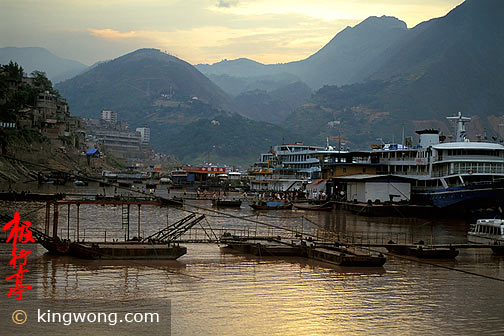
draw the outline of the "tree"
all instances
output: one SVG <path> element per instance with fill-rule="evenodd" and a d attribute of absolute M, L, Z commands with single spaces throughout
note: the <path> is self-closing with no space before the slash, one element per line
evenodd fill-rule
<path fill-rule="evenodd" d="M 21 81 L 23 77 L 23 72 L 24 72 L 23 68 L 16 63 L 17 62 L 10 61 L 10 63 L 6 65 L 2 66 L 2 70 L 3 70 L 7 78 L 13 80 Z"/>
<path fill-rule="evenodd" d="M 35 70 L 30 75 L 33 79 L 34 85 L 42 91 L 48 91 L 54 94 L 58 94 L 59 95 L 57 91 L 53 89 L 52 82 L 47 78 L 46 73 L 41 71 Z"/>

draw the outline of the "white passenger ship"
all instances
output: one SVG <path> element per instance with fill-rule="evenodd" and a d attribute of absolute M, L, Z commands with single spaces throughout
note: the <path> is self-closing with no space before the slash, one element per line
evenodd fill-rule
<path fill-rule="evenodd" d="M 474 225 L 473 224 L 470 231 L 469 231 L 467 236 L 468 242 L 480 244 L 484 244 L 493 245 L 492 249 L 495 253 L 500 254 L 504 254 L 504 220 L 500 219 L 478 219 Z"/>
<path fill-rule="evenodd" d="M 430 204 L 440 208 L 457 206 L 468 207 L 504 206 L 504 146 L 498 143 L 480 142 L 470 142 L 465 135 L 465 124 L 471 118 L 463 117 L 460 112 L 457 117 L 447 117 L 457 122 L 456 141 L 441 143 L 438 130 L 425 130 L 416 132 L 420 135 L 419 145 L 412 148 L 407 148 L 400 145 L 391 145 L 371 152 L 370 162 L 377 165 L 377 173 L 405 176 L 412 179 L 412 203 Z"/>
<path fill-rule="evenodd" d="M 304 184 L 312 180 L 320 178 L 321 167 L 320 160 L 321 156 L 331 153 L 342 153 L 342 151 L 337 151 L 327 143 L 326 147 L 302 144 L 298 142 L 294 144 L 285 144 L 273 146 L 268 153 L 261 154 L 260 161 L 255 163 L 254 167 L 249 171 L 251 187 L 254 191 L 268 190 L 281 191 L 292 191 L 302 189 Z"/>

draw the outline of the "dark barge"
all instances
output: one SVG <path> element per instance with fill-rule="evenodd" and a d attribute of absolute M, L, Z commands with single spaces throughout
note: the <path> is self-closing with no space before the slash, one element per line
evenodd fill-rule
<path fill-rule="evenodd" d="M 459 251 L 453 247 L 443 247 L 427 246 L 422 243 L 414 245 L 400 245 L 393 243 L 395 242 L 390 241 L 386 248 L 388 252 L 393 253 L 399 255 L 403 255 L 426 259 L 454 259 L 459 255 Z"/>
<path fill-rule="evenodd" d="M 187 253 L 187 248 L 182 246 L 170 244 L 155 244 L 139 242 L 104 243 L 74 243 L 69 244 L 69 254 L 72 256 L 85 259 L 97 259 L 142 260 L 152 260 L 157 259 L 170 260 L 174 260 Z"/>
<path fill-rule="evenodd" d="M 227 247 L 242 253 L 251 254 L 258 256 L 293 256 L 309 258 L 333 264 L 339 266 L 364 267 L 382 267 L 386 261 L 386 257 L 380 253 L 373 254 L 353 247 L 349 247 L 337 246 L 333 244 L 323 244 L 318 245 L 311 241 L 308 246 L 306 241 L 302 240 L 287 242 L 280 239 L 270 238 L 264 238 L 260 239 L 256 238 L 248 239 L 243 239 L 231 237 L 220 240 L 228 245 Z"/>

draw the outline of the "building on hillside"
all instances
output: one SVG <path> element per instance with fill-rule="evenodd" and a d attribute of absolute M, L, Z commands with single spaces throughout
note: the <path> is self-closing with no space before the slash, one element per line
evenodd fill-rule
<path fill-rule="evenodd" d="M 18 124 L 20 128 L 39 129 L 43 135 L 53 139 L 65 136 L 71 136 L 75 131 L 81 127 L 80 117 L 71 117 L 68 105 L 66 100 L 51 92 L 47 91 L 38 94 L 34 107 L 28 106 L 18 111 Z"/>
<path fill-rule="evenodd" d="M 136 128 L 136 132 L 139 132 L 141 137 L 141 145 L 149 145 L 150 141 L 150 128 L 149 128 L 144 125 L 145 126 L 139 127 L 141 128 Z"/>
<path fill-rule="evenodd" d="M 116 124 L 118 120 L 118 116 L 117 112 L 110 110 L 105 110 L 105 109 L 101 111 L 101 116 L 103 121 L 104 120 L 110 123 L 115 124 Z"/>
<path fill-rule="evenodd" d="M 65 99 L 62 98 L 55 94 L 46 91 L 42 93 L 39 93 L 36 102 L 36 106 L 42 115 L 43 119 L 55 118 L 61 120 L 70 117 L 69 107 Z"/>
<path fill-rule="evenodd" d="M 108 153 L 121 158 L 142 158 L 144 154 L 141 149 L 141 137 L 139 132 L 118 131 L 106 129 L 95 130 L 95 134 L 96 141 L 102 145 Z"/>

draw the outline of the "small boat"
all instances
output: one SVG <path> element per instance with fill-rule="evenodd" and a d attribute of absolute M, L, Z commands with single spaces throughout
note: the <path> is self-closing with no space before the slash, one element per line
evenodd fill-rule
<path fill-rule="evenodd" d="M 75 186 L 86 186 L 88 185 L 87 181 L 79 180 L 74 180 L 74 182 L 73 182 Z"/>
<path fill-rule="evenodd" d="M 472 225 L 471 230 L 467 233 L 468 242 L 480 244 L 484 244 L 493 245 L 491 248 L 494 254 L 500 255 L 504 255 L 504 220 L 500 219 L 478 219 L 474 225 Z"/>
<path fill-rule="evenodd" d="M 270 201 L 264 202 L 266 201 L 260 201 L 260 202 L 249 204 L 249 206 L 255 210 L 288 210 L 292 209 L 293 205 L 293 204 L 289 202 L 279 201 Z"/>
<path fill-rule="evenodd" d="M 174 260 L 187 253 L 187 248 L 182 246 L 170 244 L 158 244 L 139 242 L 107 243 L 80 243 L 72 242 L 70 245 L 70 249 L 69 254 L 75 257 L 87 259 L 96 259 L 143 260 L 152 260 L 156 259 L 169 260 Z"/>
<path fill-rule="evenodd" d="M 333 206 L 332 203 L 328 202 L 325 203 L 317 205 L 310 205 L 298 204 L 294 204 L 294 207 L 301 210 L 316 211 L 331 211 L 333 210 Z"/>
<path fill-rule="evenodd" d="M 212 206 L 219 207 L 231 207 L 240 208 L 242 202 L 240 201 L 242 200 L 235 200 L 217 199 L 212 199 Z"/>
<path fill-rule="evenodd" d="M 277 239 L 260 238 L 254 239 L 241 239 L 237 237 L 227 236 L 221 237 L 221 242 L 225 243 L 227 248 L 230 248 L 241 253 L 252 254 L 256 256 L 294 256 L 301 257 L 305 256 L 304 250 L 300 245 L 290 244 Z"/>
<path fill-rule="evenodd" d="M 413 256 L 418 258 L 431 259 L 454 259 L 460 252 L 453 247 L 437 247 L 424 245 L 422 241 L 414 245 L 399 245 L 392 241 L 389 241 L 389 245 L 385 246 L 388 252 L 400 255 Z"/>
<path fill-rule="evenodd" d="M 49 254 L 62 255 L 68 255 L 70 251 L 70 242 L 61 240 L 57 237 L 55 238 L 51 237 L 48 239 L 42 240 L 38 240 L 39 243 L 45 248 L 46 248 Z"/>
<path fill-rule="evenodd" d="M 312 247 L 307 247 L 307 253 L 308 257 L 321 261 L 326 262 L 340 266 L 357 267 L 382 267 L 386 261 L 386 257 L 382 254 L 374 254 L 353 248 L 348 248 L 332 246 L 316 246 Z"/>

